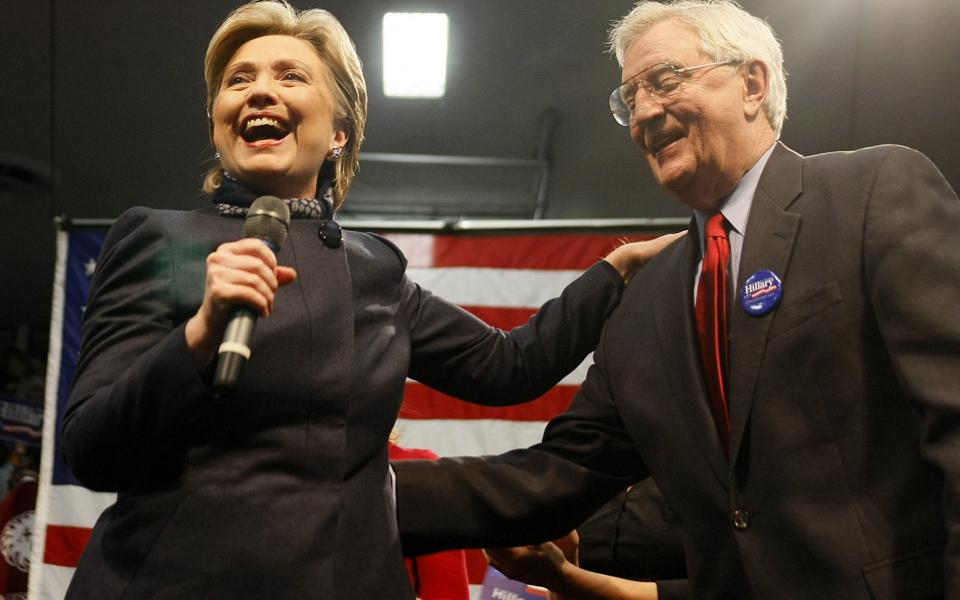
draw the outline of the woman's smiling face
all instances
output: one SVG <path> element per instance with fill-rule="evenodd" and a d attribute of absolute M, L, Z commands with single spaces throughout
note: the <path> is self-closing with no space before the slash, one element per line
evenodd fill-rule
<path fill-rule="evenodd" d="M 256 192 L 284 197 L 313 197 L 316 191 L 319 170 L 330 151 L 345 144 L 347 137 L 345 129 L 337 127 L 330 87 L 331 75 L 316 51 L 308 42 L 286 35 L 267 35 L 248 41 L 239 48 L 228 63 L 212 110 L 213 140 L 227 173 Z"/>

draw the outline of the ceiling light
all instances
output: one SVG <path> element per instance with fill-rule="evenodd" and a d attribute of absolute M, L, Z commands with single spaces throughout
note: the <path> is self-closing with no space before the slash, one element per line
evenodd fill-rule
<path fill-rule="evenodd" d="M 448 19 L 446 13 L 385 13 L 383 21 L 384 92 L 387 97 L 430 98 L 442 97 L 445 92 L 448 28 Z"/>

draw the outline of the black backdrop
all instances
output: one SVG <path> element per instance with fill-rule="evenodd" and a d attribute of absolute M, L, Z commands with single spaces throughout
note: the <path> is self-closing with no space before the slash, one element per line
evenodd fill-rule
<path fill-rule="evenodd" d="M 195 2 L 132 2 L 128 0 L 0 0 L 0 77 L 4 98 L 0 123 L 0 233 L 0 283 L 0 329 L 23 322 L 40 331 L 48 320 L 53 258 L 53 215 L 112 218 L 133 204 L 186 209 L 202 201 L 198 188 L 211 156 L 204 113 L 202 57 L 209 35 L 235 2 L 222 0 Z M 619 78 L 619 67 L 602 51 L 607 27 L 633 4 L 628 0 L 331 0 L 320 5 L 338 16 L 356 41 L 371 91 L 366 151 L 513 157 L 530 157 L 538 144 L 537 118 L 552 107 L 560 118 L 553 145 L 548 218 L 684 216 L 686 210 L 667 199 L 656 187 L 627 135 L 610 119 L 605 98 Z M 960 0 L 742 0 L 747 10 L 767 18 L 782 38 L 789 75 L 789 115 L 782 139 L 805 154 L 891 142 L 914 146 L 931 156 L 955 187 L 960 187 L 958 99 Z M 447 95 L 441 100 L 396 100 L 382 97 L 380 32 L 382 13 L 388 10 L 443 10 L 451 16 Z M 457 194 L 458 181 L 437 175 L 436 189 Z"/>

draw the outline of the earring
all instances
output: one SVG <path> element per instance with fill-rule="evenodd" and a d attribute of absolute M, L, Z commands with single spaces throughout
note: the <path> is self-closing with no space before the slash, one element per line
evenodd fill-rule
<path fill-rule="evenodd" d="M 216 160 L 220 160 L 221 159 L 221 155 L 218 151 L 216 152 L 215 153 L 215 158 Z"/>
<path fill-rule="evenodd" d="M 328 156 L 328 160 L 337 161 L 341 156 L 343 151 L 342 147 L 334 147 L 331 152 L 332 153 Z"/>

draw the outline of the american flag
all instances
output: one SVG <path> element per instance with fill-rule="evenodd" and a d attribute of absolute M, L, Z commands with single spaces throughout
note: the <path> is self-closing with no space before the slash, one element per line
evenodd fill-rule
<path fill-rule="evenodd" d="M 542 303 L 558 294 L 567 283 L 625 239 L 651 238 L 651 233 L 614 231 L 587 233 L 571 230 L 536 233 L 430 234 L 394 233 L 386 235 L 407 254 L 409 277 L 436 294 L 461 305 L 494 326 L 509 329 L 526 321 Z M 65 407 L 79 349 L 79 325 L 105 231 L 79 229 L 59 232 L 44 417 L 43 448 L 30 573 L 29 597 L 34 600 L 61 600 L 97 517 L 115 498 L 114 494 L 95 493 L 81 486 L 63 463 L 58 449 L 60 418 Z M 590 363 L 590 357 L 550 392 L 530 403 L 512 407 L 481 407 L 454 400 L 411 380 L 407 383 L 405 401 L 397 427 L 402 446 L 433 449 L 440 456 L 490 454 L 538 442 L 545 422 L 568 406 Z M 478 551 L 470 556 L 471 583 L 480 584 L 487 567 Z"/>

